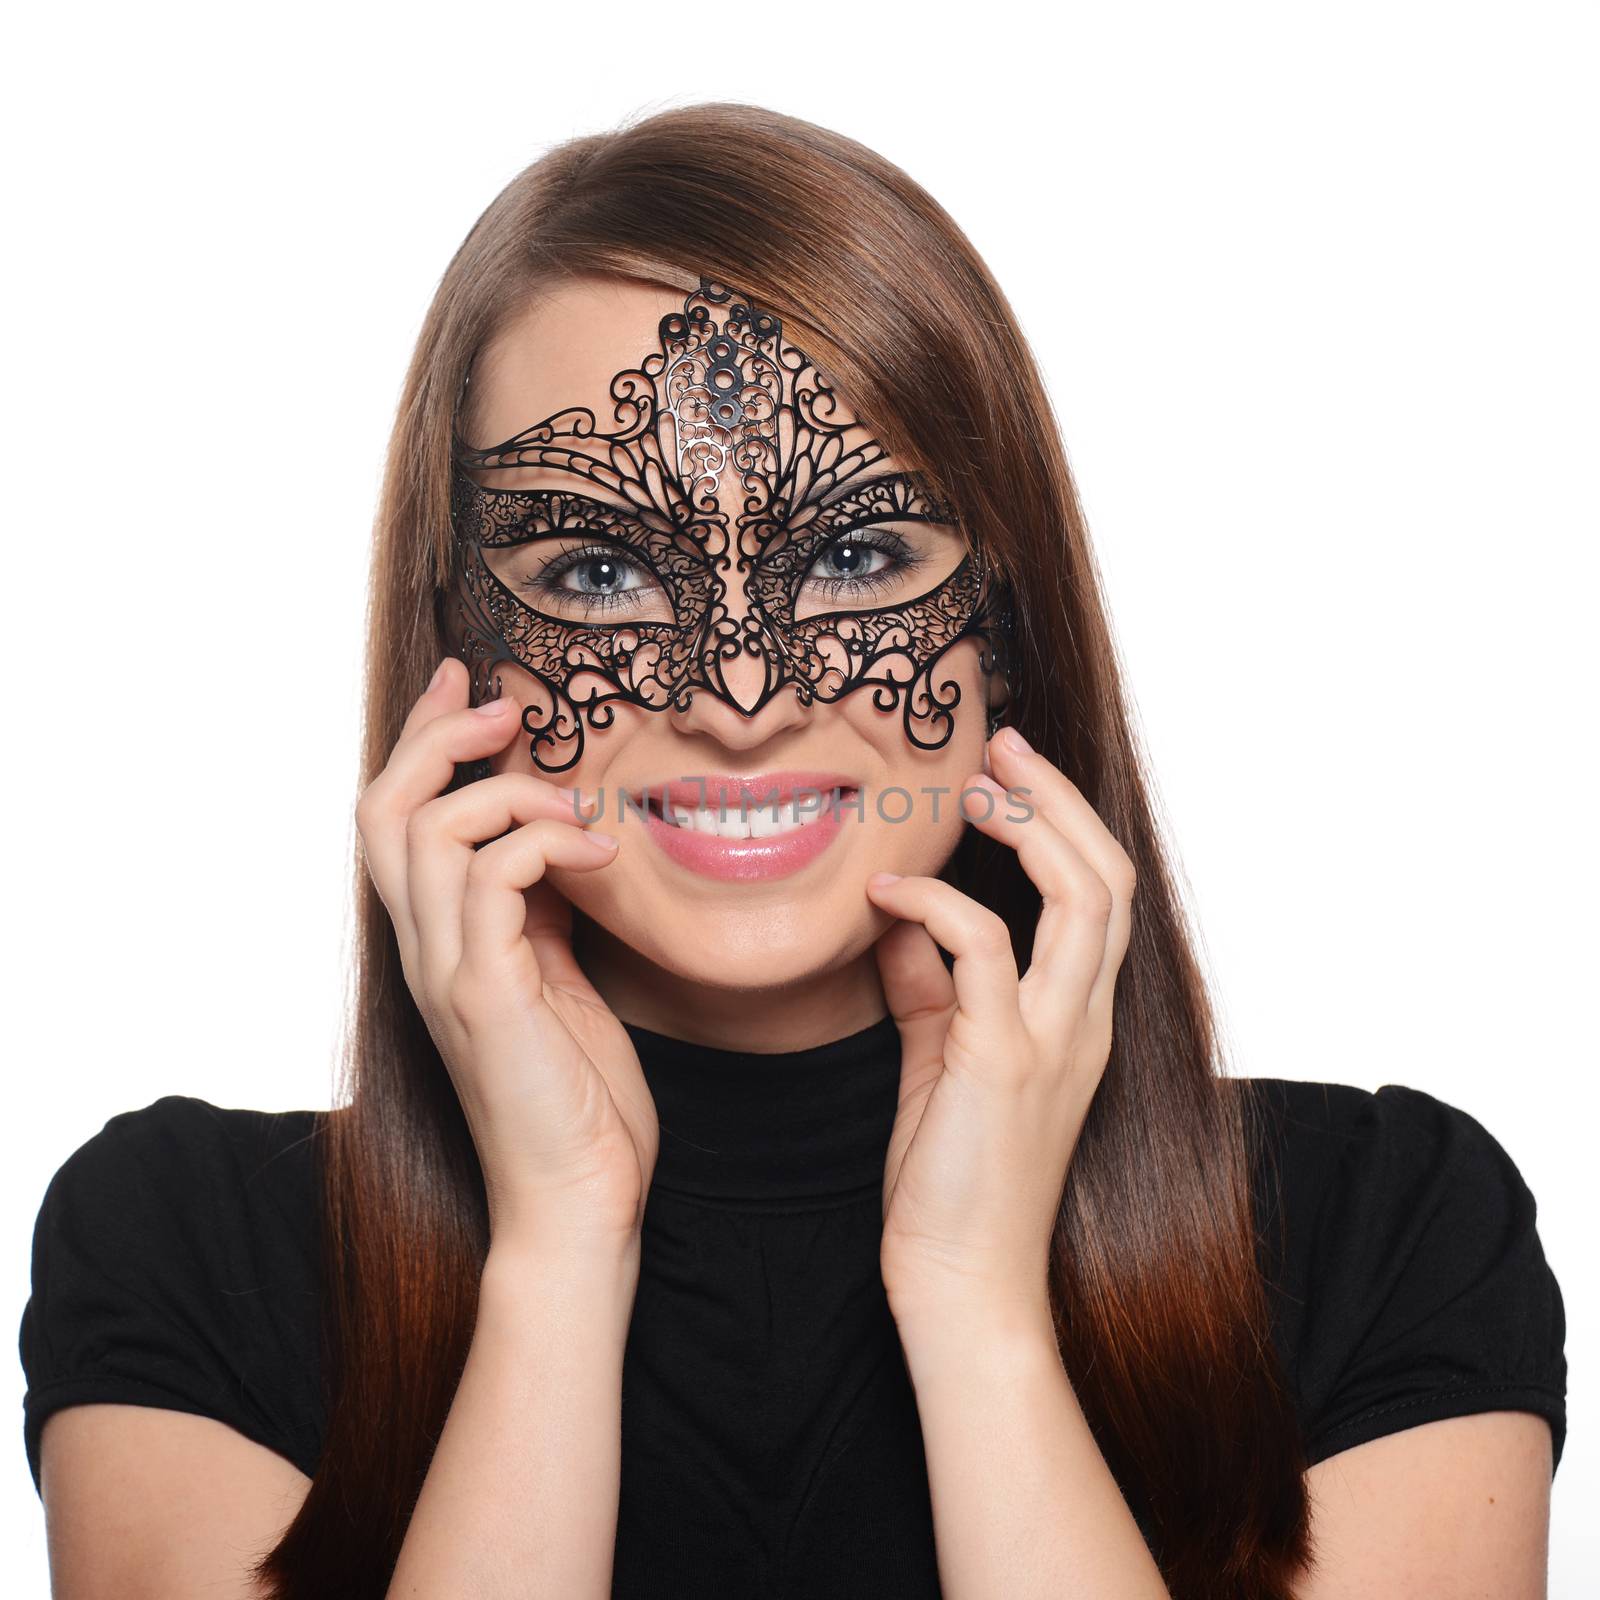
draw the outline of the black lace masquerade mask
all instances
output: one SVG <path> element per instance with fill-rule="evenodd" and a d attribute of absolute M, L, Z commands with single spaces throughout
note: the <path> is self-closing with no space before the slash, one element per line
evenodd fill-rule
<path fill-rule="evenodd" d="M 453 439 L 452 514 L 456 556 L 455 586 L 440 593 L 440 625 L 449 646 L 471 669 L 473 705 L 502 690 L 496 667 L 515 662 L 538 686 L 522 717 L 535 765 L 547 772 L 566 771 L 582 758 L 585 730 L 609 726 L 617 701 L 651 709 L 685 708 L 694 693 L 711 694 L 751 716 L 786 687 L 807 704 L 870 688 L 880 711 L 900 710 L 907 739 L 920 748 L 939 748 L 952 736 L 959 684 L 933 682 L 938 662 L 962 637 L 978 637 L 982 671 L 1003 670 L 1013 619 L 1008 592 L 983 560 L 936 530 L 956 527 L 953 509 L 930 493 L 920 474 L 870 470 L 888 455 L 866 427 L 843 412 L 833 388 L 803 353 L 783 340 L 780 319 L 714 279 L 659 323 L 659 349 L 610 381 L 617 428 L 602 432 L 587 407 L 564 410 L 485 451 Z M 572 489 L 492 489 L 470 474 L 537 466 L 574 475 Z M 759 688 L 740 699 L 730 689 L 724 666 L 742 656 L 761 663 Z M 737 481 L 736 516 L 718 505 L 717 487 L 730 466 Z M 597 575 L 617 587 L 567 587 L 568 579 Z M 728 605 L 729 581 L 739 584 L 745 605 L 737 616 Z M 607 492 L 605 500 L 583 492 L 583 483 Z M 859 565 L 883 556 L 888 568 Z"/>

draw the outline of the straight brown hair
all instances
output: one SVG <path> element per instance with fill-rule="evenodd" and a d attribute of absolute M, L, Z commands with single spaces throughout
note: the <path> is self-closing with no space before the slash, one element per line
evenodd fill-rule
<path fill-rule="evenodd" d="M 435 623 L 434 595 L 450 581 L 449 476 L 453 412 L 475 352 L 542 287 L 572 272 L 614 272 L 692 290 L 704 272 L 773 311 L 895 454 L 930 477 L 1014 587 L 1018 634 L 1010 721 L 1074 781 L 1134 862 L 1138 880 L 1131 943 L 1117 984 L 1112 1053 L 1070 1166 L 1056 1229 L 1049 1281 L 1063 1362 L 1098 1441 L 1177 1600 L 1287 1600 L 1310 1545 L 1302 1434 L 1272 1342 L 1252 1204 L 1252 1152 L 1263 1135 L 1249 1081 L 1225 1074 L 1212 1011 L 1154 811 L 1079 499 L 1040 374 L 1004 295 L 954 220 L 906 173 L 859 143 L 806 121 L 745 103 L 715 102 L 674 109 L 559 145 L 517 175 L 476 222 L 442 275 L 407 374 L 387 457 L 372 557 L 360 788 L 378 775 L 445 647 Z M 325 1448 L 303 1507 L 255 1572 L 274 1600 L 382 1600 L 468 1353 L 489 1234 L 481 1168 L 452 1084 L 403 979 L 394 930 L 356 852 L 356 930 L 338 1106 L 319 1115 L 314 1136 L 323 1188 Z M 1041 903 L 1013 852 L 969 828 L 944 875 L 1007 920 L 1024 971 Z"/>

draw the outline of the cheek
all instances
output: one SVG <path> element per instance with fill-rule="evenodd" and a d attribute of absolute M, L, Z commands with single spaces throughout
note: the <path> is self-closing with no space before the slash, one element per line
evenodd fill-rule
<path fill-rule="evenodd" d="M 872 688 L 861 687 L 846 695 L 834 705 L 893 768 L 910 773 L 940 769 L 949 772 L 961 767 L 963 775 L 981 769 L 986 723 L 986 685 L 978 664 L 978 645 L 970 640 L 962 640 L 941 659 L 933 675 L 933 690 L 946 705 L 954 695 L 948 722 L 941 725 L 930 720 L 913 723 L 920 740 L 944 740 L 933 749 L 913 742 L 907 733 L 904 698 L 890 711 L 879 710 L 874 704 Z"/>
<path fill-rule="evenodd" d="M 871 792 L 864 797 L 864 844 L 880 859 L 873 864 L 906 873 L 935 873 L 957 844 L 966 824 L 961 812 L 961 794 L 972 777 L 982 771 L 986 739 L 983 688 L 975 647 L 964 643 L 951 652 L 935 682 L 954 681 L 961 687 L 950 738 L 939 749 L 921 749 L 907 738 L 901 711 L 885 712 L 874 708 L 870 690 L 856 691 L 836 703 L 832 710 L 850 724 L 851 736 L 870 746 L 876 758 Z"/>
<path fill-rule="evenodd" d="M 592 808 L 594 792 L 607 788 L 608 805 L 612 805 L 606 778 L 627 738 L 650 726 L 660 714 L 630 705 L 616 705 L 613 723 L 597 731 L 584 723 L 582 753 L 580 760 L 560 771 L 549 771 L 536 763 L 533 756 L 534 736 L 520 721 L 522 708 L 535 707 L 535 723 L 543 716 L 546 698 L 531 678 L 514 665 L 500 664 L 505 694 L 519 705 L 519 719 L 516 732 L 490 761 L 493 773 L 525 773 L 559 787 L 581 789 Z M 546 759 L 564 760 L 571 750 L 545 740 L 539 747 Z"/>

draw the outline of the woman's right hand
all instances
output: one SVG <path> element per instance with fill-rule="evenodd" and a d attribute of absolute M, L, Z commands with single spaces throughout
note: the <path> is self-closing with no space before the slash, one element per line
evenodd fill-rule
<path fill-rule="evenodd" d="M 635 1247 L 660 1140 L 655 1108 L 629 1034 L 579 969 L 571 947 L 571 904 L 544 878 L 547 865 L 585 872 L 609 865 L 616 852 L 575 818 L 572 792 L 528 773 L 498 773 L 444 795 L 455 765 L 502 750 L 521 725 L 509 696 L 467 710 L 469 678 L 463 662 L 448 657 L 411 711 L 387 764 L 361 795 L 355 815 L 370 875 L 395 927 L 406 981 L 454 1084 L 483 1168 L 493 1242 L 549 1252 Z"/>

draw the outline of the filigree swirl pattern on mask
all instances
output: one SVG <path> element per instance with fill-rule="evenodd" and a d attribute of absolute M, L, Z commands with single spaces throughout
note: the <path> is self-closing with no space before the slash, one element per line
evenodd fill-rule
<path fill-rule="evenodd" d="M 934 681 L 940 661 L 960 638 L 977 638 L 982 671 L 1003 670 L 1002 640 L 1012 624 L 1007 594 L 973 551 L 927 592 L 852 603 L 805 615 L 807 578 L 820 559 L 871 541 L 873 527 L 958 526 L 953 509 L 930 492 L 918 473 L 871 471 L 888 453 L 805 354 L 783 340 L 781 320 L 715 280 L 704 279 L 682 308 L 660 319 L 657 349 L 610 381 L 615 427 L 604 431 L 586 407 L 560 411 L 491 449 L 475 450 L 455 436 L 451 500 L 457 572 L 440 617 L 451 649 L 470 666 L 475 704 L 504 689 L 498 668 L 515 663 L 534 683 L 522 720 L 534 761 L 544 771 L 563 772 L 582 759 L 585 730 L 609 727 L 618 703 L 654 710 L 685 709 L 695 694 L 710 694 L 751 715 L 787 688 L 805 705 L 869 688 L 880 711 L 900 710 L 905 737 L 920 748 L 939 748 L 952 735 L 959 684 Z M 670 616 L 569 617 L 533 587 L 505 581 L 485 553 L 557 541 L 606 549 L 650 579 Z M 488 488 L 476 476 L 533 467 L 573 476 L 573 490 Z M 731 685 L 727 665 L 740 659 L 759 663 L 759 673 L 741 672 L 742 696 Z M 573 590 L 562 602 L 581 610 L 583 597 Z"/>

